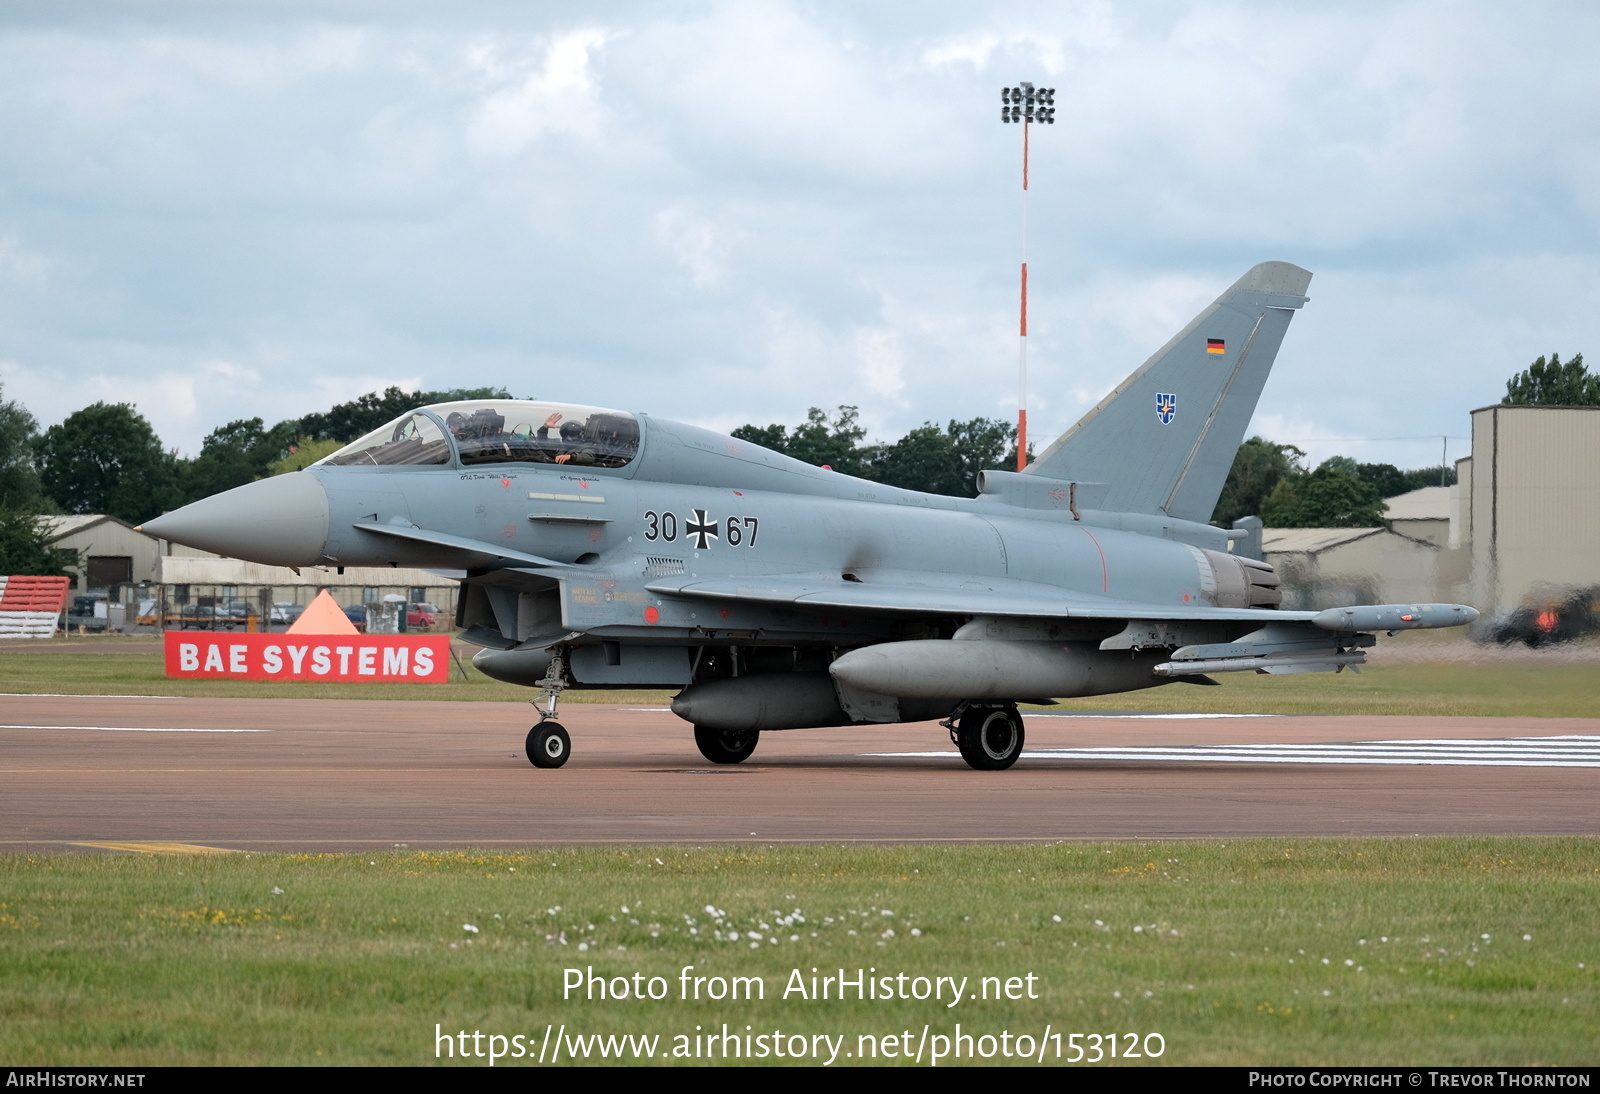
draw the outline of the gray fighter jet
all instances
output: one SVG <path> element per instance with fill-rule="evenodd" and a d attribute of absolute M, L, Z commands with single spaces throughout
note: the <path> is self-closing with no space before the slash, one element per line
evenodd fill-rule
<path fill-rule="evenodd" d="M 555 717 L 563 688 L 670 687 L 707 760 L 736 764 L 753 754 L 761 731 L 859 725 L 940 720 L 972 768 L 1005 769 L 1019 758 L 1025 733 L 1016 703 L 1123 692 L 1234 671 L 1277 673 L 1336 671 L 1362 662 L 1378 631 L 1468 624 L 1478 613 L 1462 605 L 1380 605 L 1302 612 L 1282 610 L 1278 575 L 1260 557 L 1259 525 L 1225 530 L 1207 523 L 1294 311 L 1304 305 L 1311 274 L 1291 264 L 1269 261 L 1250 270 L 1021 473 L 984 471 L 974 500 L 930 495 L 854 479 L 694 426 L 601 408 L 511 400 L 450 403 L 411 411 L 307 469 L 230 490 L 147 522 L 147 532 L 225 555 L 276 565 L 396 565 L 465 571 L 456 622 L 487 676 L 542 689 L 525 752 L 536 767 L 561 767 L 571 740 Z"/>

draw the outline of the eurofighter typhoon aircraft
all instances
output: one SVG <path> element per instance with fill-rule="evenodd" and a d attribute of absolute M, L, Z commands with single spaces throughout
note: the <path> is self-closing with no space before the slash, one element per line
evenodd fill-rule
<path fill-rule="evenodd" d="M 975 499 L 931 495 L 864 481 L 686 424 L 593 407 L 501 399 L 451 403 L 411 411 L 305 470 L 247 484 L 147 522 L 146 532 L 225 555 L 275 565 L 388 565 L 465 571 L 455 619 L 485 675 L 543 690 L 525 751 L 535 767 L 558 768 L 570 757 L 570 736 L 554 717 L 563 688 L 677 687 L 671 709 L 693 725 L 696 744 L 709 761 L 733 764 L 750 757 L 763 731 L 873 725 L 939 719 L 973 769 L 1004 770 L 1018 760 L 1025 734 L 1017 703 L 1129 691 L 1236 671 L 1290 673 L 1337 670 L 1361 663 L 1377 632 L 1468 624 L 1478 613 L 1458 604 L 1377 605 L 1302 612 L 1282 610 L 1278 575 L 1250 549 L 1251 531 L 1207 524 L 1294 311 L 1304 305 L 1311 274 L 1289 263 L 1266 262 L 1250 270 L 1021 473 L 983 471 Z"/>

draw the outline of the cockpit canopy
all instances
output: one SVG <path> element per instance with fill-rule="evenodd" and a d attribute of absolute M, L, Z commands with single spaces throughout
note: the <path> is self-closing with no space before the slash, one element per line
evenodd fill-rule
<path fill-rule="evenodd" d="M 512 463 L 546 463 L 585 467 L 620 468 L 631 462 L 639 451 L 640 431 L 636 418 L 623 412 L 583 406 L 506 399 L 464 401 L 432 405 L 403 415 L 318 462 L 327 466 L 385 466 L 469 465 Z"/>

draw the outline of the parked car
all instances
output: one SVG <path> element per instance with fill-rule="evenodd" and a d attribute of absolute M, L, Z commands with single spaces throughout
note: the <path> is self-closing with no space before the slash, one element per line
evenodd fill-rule
<path fill-rule="evenodd" d="M 73 596 L 70 610 L 66 616 L 66 624 L 69 631 L 80 629 L 87 631 L 98 632 L 107 630 L 108 620 L 105 607 L 100 607 L 97 614 L 97 605 L 104 604 L 107 600 L 106 593 L 94 594 Z"/>
<path fill-rule="evenodd" d="M 365 632 L 367 620 L 365 605 L 353 605 L 342 608 L 343 612 L 358 631 Z"/>
<path fill-rule="evenodd" d="M 275 602 L 272 607 L 269 616 L 270 623 L 274 625 L 289 625 L 294 623 L 304 612 L 306 606 L 291 602 Z"/>
<path fill-rule="evenodd" d="M 217 625 L 216 612 L 212 606 L 191 605 L 184 605 L 180 611 L 181 629 L 215 629 Z"/>
<path fill-rule="evenodd" d="M 416 605 L 409 608 L 406 615 L 407 628 L 413 630 L 421 630 L 430 629 L 435 625 L 436 619 L 435 614 L 422 610 L 420 605 Z"/>

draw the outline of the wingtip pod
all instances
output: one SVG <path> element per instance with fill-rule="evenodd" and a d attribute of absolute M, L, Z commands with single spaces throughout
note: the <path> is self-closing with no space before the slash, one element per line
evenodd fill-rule
<path fill-rule="evenodd" d="M 1479 617 L 1478 610 L 1467 605 L 1449 604 L 1414 604 L 1410 605 L 1371 605 L 1328 609 L 1315 615 L 1311 621 L 1317 627 L 1332 631 L 1357 631 L 1427 629 L 1468 625 Z"/>

